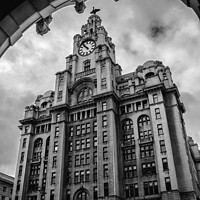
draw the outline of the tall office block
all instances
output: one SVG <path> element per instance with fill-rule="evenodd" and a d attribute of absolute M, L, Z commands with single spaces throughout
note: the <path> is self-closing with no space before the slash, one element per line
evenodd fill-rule
<path fill-rule="evenodd" d="M 24 118 L 20 120 L 21 138 L 14 190 L 13 200 L 97 200 L 144 199 L 181 200 L 196 199 L 200 196 L 199 192 L 198 165 L 193 162 L 184 125 L 183 114 L 185 112 L 184 105 L 180 102 L 178 89 L 173 82 L 170 69 L 158 61 L 147 61 L 133 72 L 123 75 L 121 67 L 115 60 L 115 46 L 104 27 L 102 26 L 100 17 L 95 14 L 89 17 L 87 23 L 81 27 L 81 34 L 74 35 L 73 44 L 73 54 L 66 57 L 66 69 L 56 74 L 55 91 L 48 91 L 38 96 L 34 104 L 25 108 Z"/>

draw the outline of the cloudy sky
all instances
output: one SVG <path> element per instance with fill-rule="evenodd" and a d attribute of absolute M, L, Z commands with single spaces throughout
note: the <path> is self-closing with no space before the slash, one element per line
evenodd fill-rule
<path fill-rule="evenodd" d="M 0 171 L 14 176 L 18 149 L 20 137 L 20 133 L 18 127 L 19 123 L 18 120 L 23 118 L 24 106 L 33 104 L 37 95 L 42 94 L 49 89 L 54 90 L 55 73 L 65 69 L 65 57 L 72 53 L 72 46 L 73 36 L 80 32 L 81 26 L 86 23 L 88 17 L 93 6 L 101 9 L 99 15 L 102 19 L 102 23 L 112 38 L 116 48 L 116 55 L 117 61 L 122 67 L 124 73 L 134 71 L 138 66 L 149 60 L 160 60 L 165 65 L 170 67 L 173 75 L 173 80 L 177 85 L 181 94 L 181 98 L 185 105 L 187 111 L 184 116 L 188 135 L 190 135 L 200 144 L 200 74 L 200 24 L 198 19 L 192 10 L 186 7 L 180 0 L 121 0 L 117 3 L 112 0 L 89 0 L 86 4 L 87 8 L 83 14 L 77 14 L 73 7 L 66 7 L 53 14 L 53 21 L 50 25 L 51 31 L 43 36 L 37 35 L 35 29 L 35 25 L 28 29 L 20 40 L 4 54 L 0 61 L 0 94 L 1 92 L 0 104 Z"/>

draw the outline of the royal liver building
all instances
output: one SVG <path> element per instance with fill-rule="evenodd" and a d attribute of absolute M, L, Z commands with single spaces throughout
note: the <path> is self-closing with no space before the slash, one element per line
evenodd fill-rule
<path fill-rule="evenodd" d="M 144 199 L 159 200 L 194 200 L 200 198 L 199 185 L 200 155 L 196 144 L 186 135 L 183 117 L 184 107 L 179 98 L 179 92 L 172 80 L 170 69 L 158 61 L 147 61 L 133 72 L 123 75 L 121 67 L 115 60 L 115 46 L 105 29 L 101 24 L 101 18 L 95 13 L 88 18 L 87 24 L 82 26 L 81 33 L 74 36 L 73 41 L 73 54 L 66 57 L 66 66 L 64 70 L 56 74 L 55 91 L 48 91 L 37 97 L 34 104 L 25 108 L 24 118 L 20 121 L 21 137 L 13 195 L 13 200 L 118 200 L 140 200 Z"/>

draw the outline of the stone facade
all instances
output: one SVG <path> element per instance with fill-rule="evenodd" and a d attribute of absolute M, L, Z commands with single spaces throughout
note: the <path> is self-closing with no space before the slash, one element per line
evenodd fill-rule
<path fill-rule="evenodd" d="M 81 34 L 74 35 L 74 42 L 73 55 L 69 55 L 66 59 L 66 70 L 56 73 L 55 91 L 50 91 L 38 96 L 34 104 L 25 108 L 24 118 L 20 121 L 21 137 L 14 189 L 13 200 L 37 200 L 41 199 L 58 200 L 89 200 L 106 199 L 110 200 L 129 199 L 149 199 L 176 200 L 197 199 L 199 195 L 199 163 L 194 161 L 192 155 L 185 130 L 183 116 L 185 109 L 180 100 L 178 90 L 172 79 L 169 67 L 164 66 L 161 61 L 148 61 L 129 74 L 122 75 L 122 67 L 115 62 L 115 46 L 104 27 L 102 26 L 100 17 L 95 14 L 90 16 L 86 24 L 81 27 Z"/>
<path fill-rule="evenodd" d="M 3 173 L 0 172 L 0 199 L 3 200 L 11 200 L 12 196 L 13 187 L 14 181 L 14 177 L 12 177 Z"/>

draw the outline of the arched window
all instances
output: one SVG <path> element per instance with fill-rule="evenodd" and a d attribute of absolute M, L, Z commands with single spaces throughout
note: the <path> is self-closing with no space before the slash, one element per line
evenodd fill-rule
<path fill-rule="evenodd" d="M 39 139 L 36 139 L 34 143 L 33 156 L 33 160 L 39 160 L 41 157 L 42 150 L 43 140 L 41 138 L 37 138 Z"/>
<path fill-rule="evenodd" d="M 47 102 L 43 102 L 41 105 L 41 108 L 46 108 L 47 106 Z"/>
<path fill-rule="evenodd" d="M 146 74 L 145 77 L 146 79 L 154 76 L 155 74 L 152 72 L 150 72 Z"/>
<path fill-rule="evenodd" d="M 153 135 L 152 134 L 150 123 L 150 119 L 149 116 L 145 115 L 141 115 L 138 119 L 138 124 L 139 134 L 139 138 L 142 139 L 148 138 Z"/>
<path fill-rule="evenodd" d="M 81 103 L 86 102 L 92 100 L 92 94 L 93 94 L 91 89 L 87 87 L 85 88 L 83 88 L 80 92 L 78 96 L 78 103 Z"/>
<path fill-rule="evenodd" d="M 122 129 L 125 131 L 130 131 L 128 130 L 133 129 L 133 121 L 130 119 L 125 119 L 124 121 L 123 119 L 122 125 Z"/>
<path fill-rule="evenodd" d="M 89 200 L 89 195 L 87 191 L 83 189 L 82 190 L 81 188 L 79 192 L 75 194 L 75 196 L 74 200 Z"/>
<path fill-rule="evenodd" d="M 125 121 L 124 119 L 122 123 L 123 137 L 123 144 L 127 146 L 127 145 L 131 145 L 135 144 L 134 141 L 135 143 L 134 138 L 133 123 L 134 122 L 130 119 L 125 119 Z"/>

